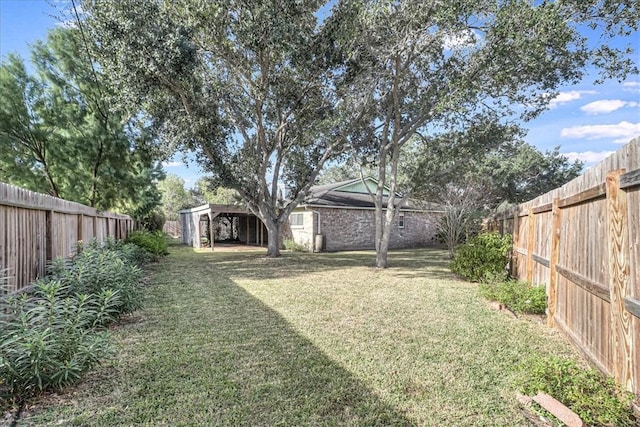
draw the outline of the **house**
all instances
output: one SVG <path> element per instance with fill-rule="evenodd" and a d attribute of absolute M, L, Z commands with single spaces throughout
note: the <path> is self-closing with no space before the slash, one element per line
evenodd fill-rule
<path fill-rule="evenodd" d="M 375 192 L 378 182 L 372 178 L 350 180 L 336 183 L 311 187 L 307 196 L 293 211 L 281 231 L 281 239 L 291 239 L 307 250 L 315 252 L 370 249 L 374 249 L 375 226 L 374 221 L 374 203 L 369 192 Z M 243 206 L 206 204 L 196 207 L 179 211 L 182 243 L 194 247 L 209 246 L 211 242 L 226 239 L 249 245 L 266 246 L 269 238 L 267 231 L 261 220 Z M 436 205 L 428 204 L 419 207 L 414 201 L 408 201 L 401 208 L 392 226 L 389 248 L 404 248 L 428 246 L 436 243 L 436 223 L 442 211 Z M 386 209 L 386 200 L 389 192 L 385 189 L 383 205 Z"/>
<path fill-rule="evenodd" d="M 311 187 L 304 201 L 291 213 L 285 235 L 310 251 L 331 251 L 374 249 L 375 226 L 374 221 L 374 202 L 369 192 L 376 193 L 377 182 L 374 178 L 358 179 Z M 392 226 L 390 241 L 390 248 L 404 248 L 426 246 L 436 244 L 436 222 L 442 211 L 434 204 L 417 205 L 414 201 L 408 201 L 401 208 Z M 382 207 L 386 208 L 386 202 L 389 191 L 385 190 Z"/>

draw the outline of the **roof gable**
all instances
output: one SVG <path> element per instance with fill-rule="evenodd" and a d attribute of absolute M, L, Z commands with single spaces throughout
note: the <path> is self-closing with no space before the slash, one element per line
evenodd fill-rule
<path fill-rule="evenodd" d="M 375 204 L 371 194 L 375 194 L 377 188 L 378 182 L 375 178 L 369 177 L 363 179 L 364 181 L 359 178 L 336 183 L 314 186 L 310 188 L 306 198 L 302 201 L 301 206 L 311 206 L 341 208 L 350 208 L 373 209 Z M 402 205 L 401 210 L 423 210 L 427 209 L 432 210 L 432 207 L 424 207 L 418 206 L 411 200 L 406 200 Z M 386 209 L 388 198 L 390 194 L 389 190 L 385 185 L 382 206 Z M 399 201 L 401 196 L 397 195 Z"/>
<path fill-rule="evenodd" d="M 375 193 L 377 188 L 378 182 L 373 177 L 368 177 L 364 179 L 364 181 L 360 179 L 356 179 L 348 182 L 338 187 L 333 189 L 333 191 L 338 191 L 343 192 L 364 194 Z M 389 196 L 389 189 L 385 186 L 383 193 L 384 196 Z"/>

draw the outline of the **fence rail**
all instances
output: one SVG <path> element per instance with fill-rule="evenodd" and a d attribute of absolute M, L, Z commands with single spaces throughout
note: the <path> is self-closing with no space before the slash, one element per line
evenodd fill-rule
<path fill-rule="evenodd" d="M 490 220 L 490 228 L 506 233 L 512 233 L 514 238 L 511 267 L 513 276 L 547 287 L 548 303 L 548 324 L 560 330 L 574 342 L 584 355 L 603 371 L 613 376 L 619 384 L 631 391 L 640 393 L 640 138 L 636 138 L 618 151 L 574 180 L 561 187 Z"/>
<path fill-rule="evenodd" d="M 104 241 L 107 237 L 126 238 L 136 225 L 134 220 L 128 216 L 99 211 L 95 209 L 81 204 L 60 199 L 6 184 L 0 182 L 0 271 L 7 270 L 9 292 L 20 290 L 36 278 L 45 275 L 47 262 L 58 257 L 68 257 L 74 255 L 79 241 L 95 238 L 99 241 Z"/>

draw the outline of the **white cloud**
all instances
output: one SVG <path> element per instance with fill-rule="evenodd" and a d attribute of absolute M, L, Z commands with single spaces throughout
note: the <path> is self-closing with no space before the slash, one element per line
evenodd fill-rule
<path fill-rule="evenodd" d="M 180 167 L 185 166 L 184 163 L 176 161 L 172 161 L 170 162 L 162 162 L 162 166 L 168 168 L 176 167 Z"/>
<path fill-rule="evenodd" d="M 549 107 L 552 109 L 557 107 L 560 105 L 576 100 L 581 99 L 584 95 L 597 94 L 597 92 L 592 90 L 575 90 L 573 91 L 559 92 L 557 96 L 550 101 Z"/>
<path fill-rule="evenodd" d="M 610 113 L 624 107 L 636 107 L 640 106 L 639 102 L 625 101 L 616 99 L 614 100 L 601 100 L 592 102 L 581 107 L 580 109 L 585 112 L 589 114 L 601 114 Z"/>
<path fill-rule="evenodd" d="M 640 93 L 640 81 L 628 81 L 630 82 L 625 82 L 622 84 L 623 88 L 624 91 Z"/>
<path fill-rule="evenodd" d="M 617 143 L 627 143 L 632 139 L 640 136 L 640 122 L 636 123 L 632 123 L 623 121 L 617 124 L 595 125 L 575 126 L 561 129 L 561 137 L 566 138 L 581 138 L 590 140 L 597 139 L 612 139 Z"/>
<path fill-rule="evenodd" d="M 595 163 L 599 162 L 603 160 L 610 155 L 614 153 L 614 151 L 602 151 L 600 152 L 587 151 L 583 152 L 575 152 L 561 153 L 572 161 L 574 160 L 578 160 L 582 161 L 586 163 Z"/>

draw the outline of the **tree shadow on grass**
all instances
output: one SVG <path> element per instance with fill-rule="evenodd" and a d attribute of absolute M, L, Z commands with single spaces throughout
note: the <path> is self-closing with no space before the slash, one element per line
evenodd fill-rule
<path fill-rule="evenodd" d="M 278 313 L 245 291 L 222 272 L 214 280 L 192 265 L 175 260 L 154 267 L 156 284 L 151 291 L 144 323 L 122 325 L 118 332 L 123 345 L 119 362 L 100 370 L 73 392 L 72 403 L 65 408 L 52 407 L 30 420 L 23 420 L 29 425 L 38 420 L 79 425 L 226 425 L 269 426 L 275 425 L 410 426 L 416 424 L 379 398 L 361 381 L 328 357 L 298 332 Z"/>
<path fill-rule="evenodd" d="M 307 253 L 285 252 L 280 258 L 270 259 L 260 252 L 214 252 L 199 252 L 200 261 L 206 263 L 215 263 L 216 269 L 220 270 L 232 277 L 247 279 L 263 279 L 292 278 L 303 274 L 360 268 L 368 268 L 375 269 L 375 251 L 351 251 L 328 253 Z M 389 263 L 388 274 L 409 278 L 422 277 L 450 279 L 454 277 L 449 269 L 450 262 L 445 251 L 432 248 L 423 248 L 419 249 L 389 250 Z M 189 248 L 182 248 L 177 251 L 193 251 Z"/>

